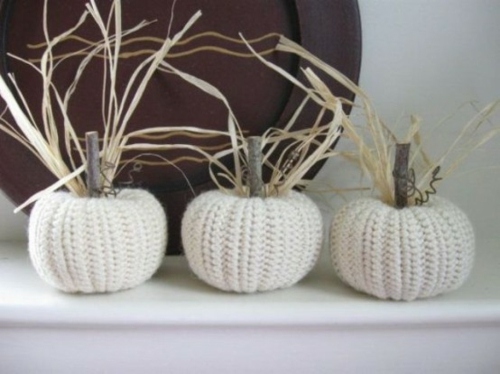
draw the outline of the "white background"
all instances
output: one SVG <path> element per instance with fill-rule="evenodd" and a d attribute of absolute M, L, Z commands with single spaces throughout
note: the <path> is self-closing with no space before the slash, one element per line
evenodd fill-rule
<path fill-rule="evenodd" d="M 475 100 L 482 106 L 500 97 L 500 0 L 359 0 L 363 31 L 363 52 L 360 85 L 372 98 L 380 114 L 387 124 L 403 126 L 409 122 L 408 114 L 417 114 L 424 119 L 424 129 L 431 127 L 442 118 L 455 112 L 460 105 Z M 441 186 L 439 193 L 451 199 L 466 211 L 474 224 L 478 235 L 499 237 L 498 215 L 500 204 L 497 195 L 500 185 L 500 169 L 484 170 L 463 174 L 463 172 L 498 164 L 500 137 L 474 154 L 455 177 L 450 179 Z M 0 240 L 25 240 L 27 220 L 23 214 L 12 214 L 13 205 L 0 193 Z M 431 153 L 438 151 L 454 137 L 467 120 L 463 114 L 472 115 L 472 110 L 465 110 L 447 124 L 429 144 Z M 334 161 L 328 163 L 319 177 L 335 185 L 350 184 L 351 180 L 344 167 Z M 335 196 L 332 206 L 337 206 L 343 201 Z M 496 115 L 496 123 L 500 124 L 500 116 Z"/>

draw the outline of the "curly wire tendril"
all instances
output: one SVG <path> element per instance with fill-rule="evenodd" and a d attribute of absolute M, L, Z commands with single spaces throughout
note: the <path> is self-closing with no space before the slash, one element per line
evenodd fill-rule
<path fill-rule="evenodd" d="M 429 184 L 429 188 L 423 192 L 419 190 L 416 186 L 416 179 L 415 172 L 413 168 L 409 170 L 408 185 L 408 197 L 414 197 L 415 205 L 420 206 L 428 202 L 431 195 L 436 195 L 437 191 L 434 185 L 437 182 L 443 179 L 443 178 L 437 176 L 440 171 L 440 166 L 436 166 L 432 173 L 432 178 Z"/>
<path fill-rule="evenodd" d="M 134 174 L 138 174 L 142 171 L 143 165 L 141 162 L 135 162 L 132 167 L 128 172 L 127 174 L 128 176 L 128 180 L 124 181 L 118 183 L 120 189 L 122 189 L 128 187 L 138 187 L 142 186 L 142 181 L 136 182 L 134 178 Z"/>
<path fill-rule="evenodd" d="M 116 197 L 120 191 L 121 189 L 113 186 L 112 181 L 109 180 L 106 175 L 106 171 L 110 170 L 110 169 L 114 168 L 114 164 L 110 162 L 105 162 L 102 168 L 101 169 L 101 175 L 102 177 L 105 181 L 106 182 L 102 187 L 100 192 L 105 196 L 107 197 L 111 196 Z"/>

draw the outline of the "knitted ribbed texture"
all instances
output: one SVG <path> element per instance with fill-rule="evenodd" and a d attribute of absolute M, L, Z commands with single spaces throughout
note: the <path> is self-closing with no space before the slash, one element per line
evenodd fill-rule
<path fill-rule="evenodd" d="M 148 192 L 136 189 L 126 189 L 121 191 L 116 198 L 84 198 L 76 197 L 66 192 L 58 192 L 47 195 L 38 201 L 30 215 L 29 228 L 29 250 L 32 263 L 42 279 L 54 287 L 67 292 L 111 292 L 131 288 L 140 284 L 150 278 L 159 267 L 163 259 L 167 240 L 167 229 L 165 213 L 160 203 Z"/>
<path fill-rule="evenodd" d="M 266 291 L 291 286 L 304 277 L 313 267 L 318 257 L 322 242 L 322 219 L 318 208 L 307 196 L 293 191 L 286 196 L 275 198 L 244 198 L 230 195 L 217 191 L 210 191 L 202 194 L 191 202 L 184 215 L 182 223 L 182 240 L 186 256 L 191 268 L 196 275 L 207 283 L 222 290 L 248 293 L 260 291 Z"/>
<path fill-rule="evenodd" d="M 471 271 L 474 257 L 474 236 L 473 229 L 466 215 L 457 207 L 443 198 L 435 197 L 423 206 L 416 206 L 399 209 L 391 207 L 376 199 L 361 199 L 348 204 L 335 216 L 331 228 L 331 253 L 333 265 L 341 280 L 358 290 L 383 299 L 410 300 L 429 297 L 453 290 L 462 285 Z"/>

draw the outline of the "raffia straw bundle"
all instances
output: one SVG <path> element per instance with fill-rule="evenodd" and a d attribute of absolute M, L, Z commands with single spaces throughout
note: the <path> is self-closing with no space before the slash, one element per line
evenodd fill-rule
<path fill-rule="evenodd" d="M 306 96 L 284 128 L 271 128 L 262 135 L 263 164 L 271 170 L 271 175 L 264 187 L 264 197 L 284 196 L 294 188 L 306 186 L 309 182 L 305 177 L 310 168 L 318 162 L 335 155 L 331 148 L 338 141 L 345 123 L 348 119 L 342 107 L 344 100 L 331 95 L 321 86 L 322 84 L 311 70 L 306 70 L 305 74 L 312 87 L 306 87 L 281 70 L 286 75 L 305 90 Z M 137 151 L 184 149 L 198 153 L 203 158 L 208 160 L 211 178 L 222 192 L 239 196 L 249 196 L 249 190 L 245 178 L 245 173 L 248 169 L 248 142 L 233 112 L 227 99 L 216 87 L 201 79 L 180 71 L 164 60 L 159 70 L 176 74 L 196 87 L 221 101 L 228 109 L 227 131 L 217 131 L 204 129 L 200 127 L 159 127 L 140 130 L 128 134 L 124 139 L 122 150 L 139 150 Z M 158 144 L 133 142 L 134 138 L 162 139 L 166 134 L 179 133 L 229 137 L 230 148 L 211 154 L 200 147 L 189 144 Z M 293 126 L 305 106 L 311 99 L 323 107 L 311 127 L 304 130 L 294 130 Z M 231 171 L 222 160 L 228 156 L 232 157 L 234 167 Z M 262 57 L 247 43 L 254 56 Z M 329 112 L 333 114 L 333 119 L 327 119 Z M 328 103 L 325 98 L 326 93 L 330 95 Z M 286 143 L 285 147 L 279 146 Z"/>
<path fill-rule="evenodd" d="M 275 50 L 298 55 L 348 89 L 357 96 L 357 105 L 365 120 L 360 127 L 348 118 L 343 123 L 344 137 L 350 140 L 357 150 L 353 152 L 342 152 L 342 156 L 358 165 L 365 175 L 370 178 L 375 195 L 385 203 L 391 206 L 395 205 L 393 166 L 395 147 L 396 143 L 411 143 L 411 153 L 408 167 L 415 172 L 413 189 L 418 192 L 409 197 L 408 205 L 422 204 L 422 199 L 427 200 L 426 192 L 434 193 L 438 183 L 449 177 L 472 152 L 496 136 L 500 131 L 500 126 L 487 126 L 491 117 L 500 108 L 500 100 L 494 101 L 478 111 L 476 115 L 466 123 L 459 135 L 442 153 L 436 160 L 432 160 L 424 149 L 422 136 L 420 131 L 421 121 L 418 117 L 412 115 L 412 122 L 406 138 L 400 141 L 378 116 L 368 95 L 358 86 L 342 73 L 328 65 L 296 43 L 282 36 Z M 337 100 L 329 91 L 327 86 L 317 77 L 317 86 L 321 88 L 326 105 L 333 103 Z M 448 166 L 444 167 L 446 161 Z"/>
<path fill-rule="evenodd" d="M 41 75 L 43 87 L 41 110 L 43 123 L 37 125 L 32 114 L 33 109 L 28 107 L 13 75 L 9 75 L 14 93 L 0 76 L 0 94 L 6 103 L 15 121 L 15 125 L 7 122 L 1 115 L 0 129 L 7 133 L 26 147 L 55 175 L 58 181 L 30 198 L 16 209 L 17 212 L 42 197 L 64 186 L 75 196 L 87 196 L 88 187 L 81 175 L 85 170 L 87 159 L 68 112 L 68 107 L 81 79 L 91 60 L 100 56 L 105 56 L 103 83 L 100 89 L 103 95 L 102 109 L 103 119 L 102 149 L 100 154 L 101 172 L 101 183 L 103 190 L 111 188 L 119 167 L 127 126 L 143 95 L 151 78 L 170 50 L 185 34 L 201 15 L 201 12 L 195 13 L 180 31 L 171 37 L 167 35 L 158 49 L 146 57 L 137 67 L 128 81 L 123 94 L 119 94 L 117 88 L 117 74 L 120 58 L 120 52 L 126 37 L 147 26 L 150 22 L 143 21 L 130 29 L 123 29 L 121 18 L 122 8 L 120 0 L 113 1 L 108 18 L 103 18 L 94 0 L 86 4 L 86 9 L 76 24 L 68 30 L 55 37 L 49 35 L 47 22 L 48 0 L 44 2 L 44 23 L 45 49 L 38 66 L 31 62 L 13 55 L 9 56 L 27 64 Z M 88 46 L 65 55 L 57 63 L 53 53 L 55 47 L 76 37 L 76 33 L 85 22 L 90 17 L 100 30 L 102 39 L 96 42 L 90 42 Z M 55 87 L 52 81 L 56 67 L 65 60 L 83 55 L 71 84 L 66 88 Z M 56 119 L 60 115 L 64 122 L 58 126 Z M 64 149 L 59 148 L 61 137 Z M 76 149 L 77 157 L 73 155 L 72 149 Z M 64 161 L 65 156 L 69 156 L 69 162 Z M 20 103 L 14 96 L 21 98 Z"/>

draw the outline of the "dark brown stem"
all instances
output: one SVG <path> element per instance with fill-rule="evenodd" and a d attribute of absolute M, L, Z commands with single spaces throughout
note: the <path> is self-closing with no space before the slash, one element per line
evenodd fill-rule
<path fill-rule="evenodd" d="M 395 204 L 397 208 L 402 209 L 408 205 L 408 171 L 409 161 L 410 143 L 406 143 L 400 144 L 399 142 L 396 146 L 395 160 L 393 172 L 395 191 Z"/>
<path fill-rule="evenodd" d="M 263 195 L 262 166 L 262 156 L 261 147 L 262 141 L 261 137 L 257 136 L 252 136 L 247 139 L 248 143 L 248 183 L 249 187 L 250 197 L 262 197 Z"/>
<path fill-rule="evenodd" d="M 88 132 L 85 134 L 86 142 L 86 149 L 87 161 L 86 174 L 87 180 L 86 178 L 88 193 L 88 197 L 99 197 L 101 188 L 100 183 L 100 173 L 99 150 L 99 146 L 98 133 L 94 131 L 92 132 Z"/>

